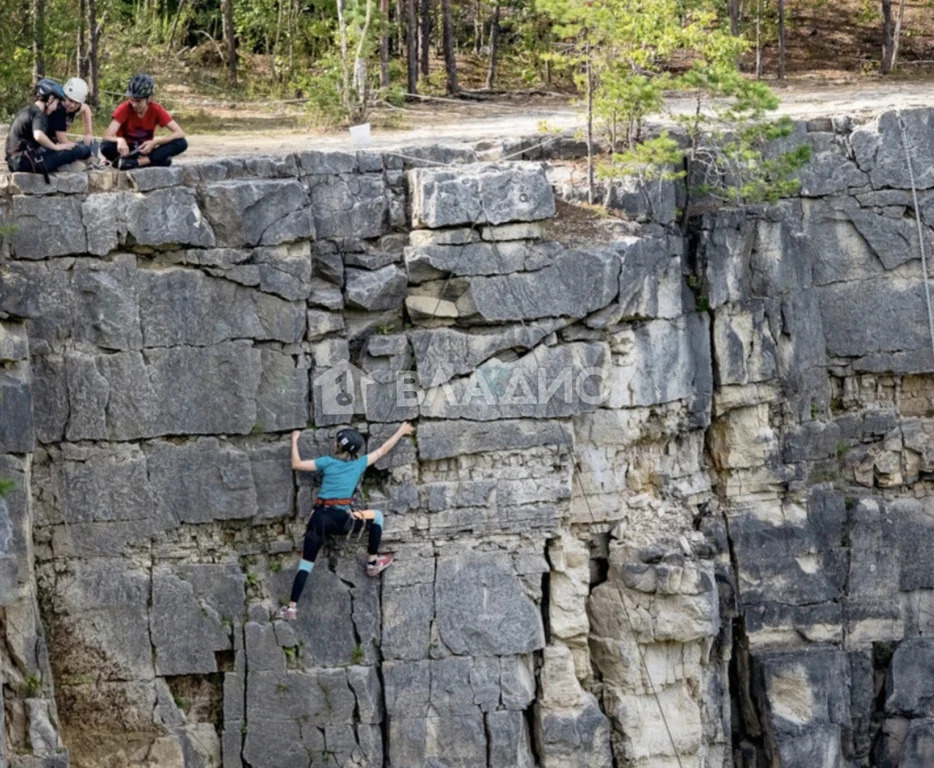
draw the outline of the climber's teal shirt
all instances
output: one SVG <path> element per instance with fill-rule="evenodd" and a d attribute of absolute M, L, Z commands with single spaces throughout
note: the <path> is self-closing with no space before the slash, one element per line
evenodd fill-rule
<path fill-rule="evenodd" d="M 325 456 L 315 459 L 315 467 L 324 474 L 318 499 L 348 499 L 353 496 L 360 478 L 367 466 L 367 454 L 357 458 L 345 461 L 329 456 Z"/>

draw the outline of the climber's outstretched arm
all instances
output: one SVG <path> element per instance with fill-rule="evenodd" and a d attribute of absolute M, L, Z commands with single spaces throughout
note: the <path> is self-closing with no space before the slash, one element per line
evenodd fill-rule
<path fill-rule="evenodd" d="M 293 470 L 315 472 L 317 468 L 314 460 L 302 460 L 299 453 L 298 444 L 298 440 L 301 434 L 301 430 L 293 430 L 291 437 L 291 465 Z"/>
<path fill-rule="evenodd" d="M 410 423 L 404 422 L 388 440 L 376 450 L 368 454 L 367 466 L 371 466 L 382 458 L 391 451 L 402 437 L 414 433 L 415 429 Z"/>

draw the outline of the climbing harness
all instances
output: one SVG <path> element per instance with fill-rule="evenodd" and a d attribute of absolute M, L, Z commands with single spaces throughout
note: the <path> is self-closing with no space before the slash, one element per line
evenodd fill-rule
<path fill-rule="evenodd" d="M 915 218 L 918 234 L 922 268 L 922 274 L 928 318 L 929 331 L 932 347 L 932 354 L 934 354 L 934 312 L 930 293 L 928 272 L 923 229 L 921 224 L 918 197 L 910 150 L 908 145 L 906 129 L 899 110 L 896 114 L 901 136 L 911 187 Z"/>

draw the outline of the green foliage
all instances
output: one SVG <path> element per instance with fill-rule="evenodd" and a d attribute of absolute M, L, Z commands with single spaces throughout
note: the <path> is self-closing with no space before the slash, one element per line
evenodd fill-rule
<path fill-rule="evenodd" d="M 25 697 L 30 698 L 37 698 L 41 692 L 41 677 L 38 672 L 26 674 L 24 681 L 24 689 Z"/>
<path fill-rule="evenodd" d="M 355 647 L 351 653 L 350 659 L 352 664 L 357 665 L 361 664 L 365 658 L 365 653 L 362 645 L 358 643 Z"/>
<path fill-rule="evenodd" d="M 593 83 L 593 119 L 610 143 L 613 156 L 598 169 L 598 177 L 638 176 L 642 181 L 687 179 L 693 196 L 739 204 L 772 202 L 797 190 L 795 171 L 809 160 L 808 147 L 777 148 L 777 143 L 793 132 L 790 120 L 767 121 L 765 114 L 778 106 L 777 98 L 764 83 L 744 78 L 737 68 L 740 55 L 750 47 L 745 38 L 731 35 L 709 2 L 676 0 L 542 0 L 542 7 L 554 17 L 556 33 L 565 38 L 565 52 L 553 58 L 563 66 L 575 69 L 580 87 L 585 89 L 584 66 L 590 66 Z M 697 107 L 688 114 L 672 116 L 687 137 L 688 146 L 681 145 L 667 132 L 646 140 L 641 136 L 644 119 L 662 109 L 667 90 L 691 94 Z M 690 201 L 681 216 L 691 215 Z"/>
<path fill-rule="evenodd" d="M 0 497 L 4 498 L 17 489 L 18 485 L 17 481 L 13 478 L 0 478 Z"/>

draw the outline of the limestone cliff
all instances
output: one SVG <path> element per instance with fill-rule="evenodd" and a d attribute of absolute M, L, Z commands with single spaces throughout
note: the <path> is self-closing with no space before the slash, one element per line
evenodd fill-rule
<path fill-rule="evenodd" d="M 401 153 L 316 153 L 111 174 L 0 177 L 0 723 L 0 765 L 273 768 L 340 766 L 738 768 L 930 765 L 934 744 L 934 562 L 930 551 L 934 368 L 915 214 L 927 247 L 934 243 L 934 112 L 919 109 L 856 128 L 845 120 L 811 122 L 791 138 L 815 150 L 798 197 L 767 208 L 708 213 L 690 221 L 686 238 L 674 225 L 681 194 L 673 184 L 611 186 L 602 192 L 625 221 L 568 206 L 578 193 L 574 142 L 532 140 L 472 148 L 411 148 Z M 333 541 L 319 558 L 293 625 L 271 618 L 289 589 L 317 479 L 289 470 L 288 432 L 303 428 L 303 454 L 327 453 L 339 424 L 359 426 L 374 448 L 404 419 L 419 429 L 365 476 L 362 502 L 387 511 L 385 543 L 398 560 L 377 582 L 365 577 L 358 541 Z M 899 126 L 903 125 L 919 195 L 915 205 Z M 517 153 L 522 162 L 481 162 Z"/>

